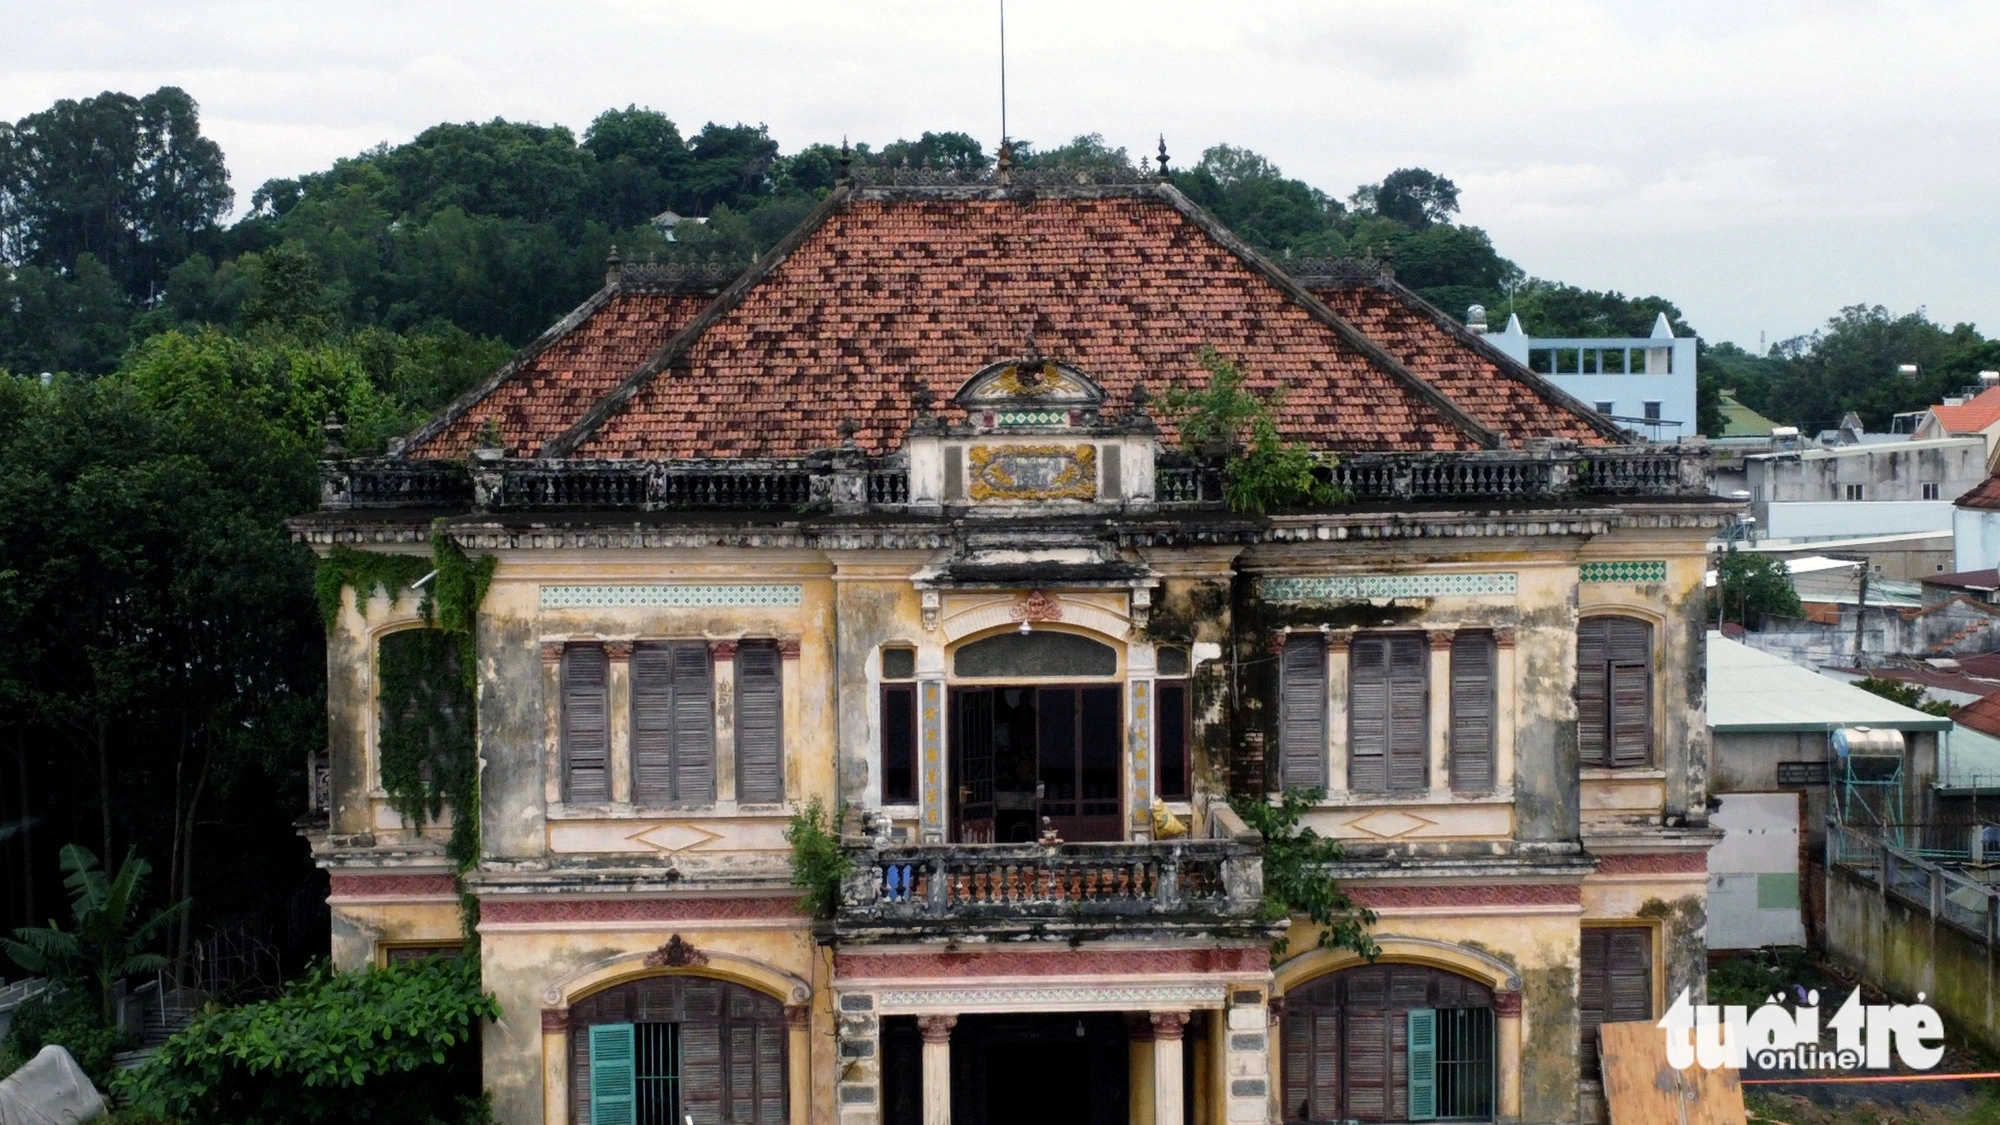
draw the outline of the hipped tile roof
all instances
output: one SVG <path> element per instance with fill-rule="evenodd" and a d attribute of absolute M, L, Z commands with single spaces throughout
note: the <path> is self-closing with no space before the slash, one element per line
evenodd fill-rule
<path fill-rule="evenodd" d="M 1321 450 L 1459 451 L 1552 436 L 1596 444 L 1618 440 L 1616 429 L 1390 281 L 1310 294 L 1243 246 L 1169 186 L 1070 191 L 840 189 L 775 251 L 695 315 L 686 296 L 600 294 L 527 355 L 415 437 L 408 452 L 425 458 L 463 455 L 490 414 L 516 453 L 589 458 L 793 457 L 839 445 L 850 419 L 860 448 L 877 455 L 902 448 L 922 384 L 943 404 L 979 368 L 1033 347 L 1086 373 L 1106 390 L 1106 416 L 1123 413 L 1140 383 L 1152 394 L 1206 381 L 1199 354 L 1210 345 L 1242 369 L 1252 390 L 1279 397 L 1280 431 Z"/>
<path fill-rule="evenodd" d="M 1993 387 L 1982 391 L 1970 399 L 1958 405 L 1935 405 L 1929 409 L 1946 435 L 1980 433 L 2000 419 L 2000 387 Z"/>

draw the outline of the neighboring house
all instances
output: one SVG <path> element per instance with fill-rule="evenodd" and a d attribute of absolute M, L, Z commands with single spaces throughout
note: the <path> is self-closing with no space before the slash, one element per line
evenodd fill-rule
<path fill-rule="evenodd" d="M 1529 336 L 1512 313 L 1502 331 L 1485 336 L 1495 347 L 1607 416 L 1656 443 L 1698 437 L 1696 364 L 1697 338 L 1676 338 L 1663 312 L 1657 319 L 1649 338 L 1553 338 Z M 1467 316 L 1474 331 L 1485 331 L 1485 310 L 1476 305 Z"/>
<path fill-rule="evenodd" d="M 1938 736 L 1952 727 L 1951 720 L 1912 709 L 1710 631 L 1707 638 L 1708 718 L 1713 750 L 1712 788 L 1723 805 L 1714 822 L 1725 829 L 1725 843 L 1711 852 L 1708 945 L 1714 949 L 1749 948 L 1774 941 L 1800 943 L 1801 874 L 1810 871 L 1824 849 L 1827 818 L 1876 816 L 1886 808 L 1898 808 L 1903 822 L 1923 821 L 1939 762 Z M 1885 801 L 1879 790 L 1845 784 L 1856 775 L 1872 780 L 1891 771 L 1876 764 L 1879 757 L 1901 778 L 1895 801 Z M 1789 835 L 1774 812 L 1790 806 L 1798 817 Z M 1842 754 L 1841 745 L 1863 748 Z M 1858 732 L 1878 732 L 1873 741 Z M 1836 743 L 1835 733 L 1850 732 Z"/>
<path fill-rule="evenodd" d="M 1959 597 L 1987 604 L 2000 604 L 2000 570 L 1987 568 L 1978 570 L 1936 574 L 1920 579 L 1925 605 L 1934 605 Z"/>
<path fill-rule="evenodd" d="M 1744 458 L 1750 512 L 1759 539 L 1814 540 L 1947 531 L 1953 526 L 1953 500 L 1976 487 L 1987 477 L 1985 444 L 1975 438 L 1859 444 L 1757 454 Z"/>
<path fill-rule="evenodd" d="M 1981 389 L 1974 393 L 1954 397 L 1925 411 L 1917 422 L 1913 437 L 1917 440 L 1929 440 L 1953 437 L 1979 437 L 1984 441 L 1989 460 L 2000 445 L 2000 384 L 2000 373 L 1980 372 Z"/>
<path fill-rule="evenodd" d="M 1953 506 L 1952 525 L 1954 536 L 1954 571 L 1974 571 L 2000 565 L 2000 475 L 1991 476 L 1957 498 Z"/>
<path fill-rule="evenodd" d="M 728 286 L 663 269 L 613 268 L 602 291 L 386 458 L 329 457 L 321 511 L 293 522 L 306 544 L 421 555 L 434 533 L 498 564 L 476 618 L 478 792 L 478 858 L 463 884 L 477 904 L 482 973 L 504 1014 L 482 1037 L 486 1085 L 500 1123 L 648 1120 L 829 1125 L 1065 1120 L 1229 1123 L 1444 1118 L 1567 1122 L 1603 1110 L 1592 1082 L 1599 1022 L 1657 1018 L 1682 988 L 1702 988 L 1709 762 L 1701 654 L 1704 547 L 1731 511 L 1705 492 L 1702 451 L 1642 446 L 1376 269 L 1294 282 L 1165 182 L 1081 185 L 1057 181 L 839 187 L 773 252 Z M 382 724 L 410 715 L 381 672 L 393 657 L 402 684 L 456 684 L 415 598 L 363 591 L 328 626 L 329 813 L 308 834 L 331 879 L 334 962 L 349 969 L 458 942 L 461 912 L 442 828 L 406 825 L 382 788 Z M 1241 365 L 1252 392 L 1283 395 L 1282 436 L 1339 454 L 1340 506 L 1254 518 L 1223 505 L 1221 463 L 1185 454 L 1150 395 L 1205 383 L 1208 347 Z M 1258 841 L 1227 805 L 1293 787 L 1323 790 L 1306 823 L 1348 848 L 1332 878 L 1376 913 L 1377 960 L 1321 949 L 1302 923 L 1274 958 Z M 785 840 L 790 815 L 811 799 L 851 810 L 840 843 L 853 868 L 829 917 L 802 913 Z"/>
<path fill-rule="evenodd" d="M 1722 389 L 1720 393 L 1720 407 L 1724 420 L 1724 428 L 1719 437 L 1723 439 L 1768 438 L 1780 425 L 1739 402 L 1734 389 Z"/>
<path fill-rule="evenodd" d="M 700 217 L 682 216 L 670 209 L 654 216 L 649 222 L 667 243 L 678 242 L 677 228 L 683 224 L 706 225 L 709 221 L 709 217 Z"/>

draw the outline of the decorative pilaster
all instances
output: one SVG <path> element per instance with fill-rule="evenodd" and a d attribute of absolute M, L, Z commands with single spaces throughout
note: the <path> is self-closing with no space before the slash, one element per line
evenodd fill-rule
<path fill-rule="evenodd" d="M 950 1013 L 918 1016 L 917 1021 L 923 1041 L 922 1056 L 923 1125 L 951 1125 L 951 1065 L 950 1034 L 958 1019 Z"/>
<path fill-rule="evenodd" d="M 1327 671 L 1328 761 L 1327 786 L 1329 793 L 1346 791 L 1349 787 L 1348 703 L 1352 643 L 1355 633 L 1352 629 L 1329 630 L 1326 636 L 1328 664 Z"/>
<path fill-rule="evenodd" d="M 1428 630 L 1430 667 L 1429 672 L 1429 770 L 1428 785 L 1436 796 L 1444 796 L 1449 790 L 1449 764 L 1451 651 L 1456 632 L 1446 629 Z"/>
<path fill-rule="evenodd" d="M 631 659 L 633 644 L 630 639 L 602 641 L 602 646 L 607 659 L 607 694 L 608 765 L 611 799 L 614 805 L 629 807 L 633 798 L 631 743 Z"/>
<path fill-rule="evenodd" d="M 1153 1075 L 1154 1079 L 1153 1118 L 1155 1125 L 1176 1125 L 1183 1120 L 1183 1057 L 1182 1042 L 1189 1015 L 1187 1011 L 1150 1012 L 1154 1036 Z"/>
<path fill-rule="evenodd" d="M 733 801 L 737 795 L 735 737 L 735 701 L 737 640 L 728 639 L 710 642 L 713 692 L 711 701 L 713 710 L 715 795 L 718 801 Z"/>
<path fill-rule="evenodd" d="M 1499 991 L 1494 994 L 1494 1011 L 1496 1019 L 1497 1108 L 1502 1119 L 1517 1119 L 1521 1113 L 1522 1001 L 1522 994 L 1517 991 Z"/>
<path fill-rule="evenodd" d="M 921 842 L 931 844 L 944 842 L 947 810 L 944 778 L 943 699 L 943 683 L 941 678 L 923 678 L 919 685 L 919 704 L 921 825 L 920 830 Z"/>

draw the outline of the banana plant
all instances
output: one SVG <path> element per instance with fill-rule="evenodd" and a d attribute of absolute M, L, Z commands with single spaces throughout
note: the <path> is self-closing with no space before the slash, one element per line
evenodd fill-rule
<path fill-rule="evenodd" d="M 53 918 L 48 926 L 16 928 L 14 939 L 0 939 L 0 946 L 20 967 L 58 982 L 93 981 L 99 991 L 104 1025 L 114 1023 L 113 988 L 118 981 L 128 976 L 157 971 L 167 966 L 167 958 L 144 948 L 190 905 L 188 899 L 168 906 L 139 921 L 139 890 L 152 868 L 130 848 L 115 876 L 102 869 L 94 852 L 72 843 L 61 850 L 60 861 L 72 899 L 73 928 L 65 929 Z"/>

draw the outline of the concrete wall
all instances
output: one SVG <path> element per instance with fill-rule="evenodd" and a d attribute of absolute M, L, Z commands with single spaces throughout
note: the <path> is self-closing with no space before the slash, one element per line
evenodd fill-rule
<path fill-rule="evenodd" d="M 1751 504 L 1759 536 L 1786 540 L 1842 538 L 1950 531 L 1953 507 L 1949 500 L 1896 500 L 1802 500 Z"/>
<path fill-rule="evenodd" d="M 1711 817 L 1711 824 L 1724 830 L 1723 841 L 1709 852 L 1707 947 L 1711 950 L 1754 949 L 1769 945 L 1804 945 L 1806 941 L 1800 882 L 1800 792 L 1735 793 L 1719 796 L 1720 805 Z"/>
<path fill-rule="evenodd" d="M 1923 485 L 1936 484 L 1939 502 L 1950 502 L 1983 481 L 1987 477 L 1985 440 L 1971 438 L 1924 442 L 1894 442 L 1832 450 L 1810 449 L 1795 453 L 1774 453 L 1747 458 L 1746 472 L 1753 505 L 1778 502 L 1845 500 L 1847 486 L 1863 487 L 1862 503 L 1924 500 Z"/>
<path fill-rule="evenodd" d="M 1885 893 L 1879 885 L 1836 863 L 1826 873 L 1826 938 L 1828 955 L 1895 998 L 1912 1002 L 1919 992 L 1952 1024 L 1951 1032 L 1972 1035 L 1989 1050 L 2000 1050 L 2000 962 L 1982 940 L 1929 916 L 1928 912 Z"/>
<path fill-rule="evenodd" d="M 1954 552 L 1952 569 L 1959 572 L 1992 568 L 2000 564 L 2000 512 L 1966 508 L 1954 508 L 1952 522 L 1954 537 Z"/>

